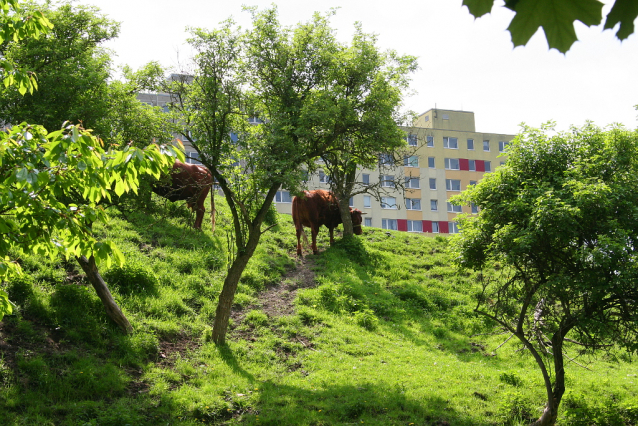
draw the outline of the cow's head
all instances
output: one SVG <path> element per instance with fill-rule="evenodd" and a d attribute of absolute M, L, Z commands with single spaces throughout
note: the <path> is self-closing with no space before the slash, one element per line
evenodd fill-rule
<path fill-rule="evenodd" d="M 359 235 L 363 234 L 362 233 L 362 215 L 363 213 L 358 209 L 354 208 L 350 208 L 351 219 L 352 221 L 354 234 Z"/>

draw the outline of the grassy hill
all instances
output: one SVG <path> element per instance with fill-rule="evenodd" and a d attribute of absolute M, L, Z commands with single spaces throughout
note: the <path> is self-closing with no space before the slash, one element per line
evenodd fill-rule
<path fill-rule="evenodd" d="M 459 274 L 452 266 L 447 239 L 368 228 L 358 240 L 329 247 L 325 230 L 319 236 L 320 254 L 296 259 L 294 229 L 289 217 L 280 215 L 280 226 L 262 237 L 262 244 L 243 277 L 236 299 L 227 346 L 217 348 L 210 340 L 212 322 L 228 259 L 228 226 L 222 209 L 216 233 L 192 231 L 184 208 L 161 202 L 142 212 L 113 212 L 110 224 L 95 231 L 116 241 L 128 260 L 124 268 L 101 266 L 102 274 L 136 331 L 126 337 L 107 319 L 101 303 L 75 263 L 30 257 L 20 259 L 26 272 L 19 280 L 2 284 L 19 307 L 17 315 L 6 317 L 0 325 L 0 425 L 183 425 L 210 424 L 285 425 L 523 425 L 540 414 L 544 401 L 543 382 L 530 356 L 516 342 L 473 314 L 473 294 L 479 290 L 473 274 Z M 575 349 L 570 356 L 580 365 L 568 363 L 568 392 L 561 406 L 560 425 L 638 425 L 638 368 L 624 352 L 613 352 L 600 359 L 579 358 Z"/>

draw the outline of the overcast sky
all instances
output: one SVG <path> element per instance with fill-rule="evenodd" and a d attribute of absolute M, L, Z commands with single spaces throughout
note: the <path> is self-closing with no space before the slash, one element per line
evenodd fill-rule
<path fill-rule="evenodd" d="M 291 25 L 308 20 L 315 11 L 325 12 L 334 7 L 340 8 L 331 21 L 341 41 L 349 41 L 356 21 L 361 21 L 364 31 L 378 34 L 380 47 L 419 57 L 420 68 L 413 76 L 412 88 L 416 93 L 407 100 L 406 107 L 420 113 L 434 107 L 475 112 L 477 132 L 517 133 L 521 122 L 536 127 L 549 120 L 557 121 L 557 129 L 567 129 L 571 125 L 581 125 L 590 119 L 601 127 L 618 121 L 630 128 L 637 128 L 636 113 L 632 105 L 638 104 L 638 43 L 636 34 L 621 43 L 614 36 L 614 32 L 575 24 L 579 40 L 565 56 L 555 50 L 549 51 L 543 34 L 540 30 L 525 47 L 513 48 L 507 27 L 513 14 L 499 5 L 491 14 L 475 20 L 459 0 L 315 0 L 311 2 L 300 0 L 276 0 L 282 25 Z M 172 68 L 188 59 L 190 53 L 185 43 L 187 27 L 215 28 L 219 22 L 231 17 L 244 27 L 249 26 L 249 14 L 242 11 L 242 4 L 267 8 L 273 1 L 195 0 L 80 0 L 81 4 L 97 5 L 111 19 L 121 22 L 121 31 L 118 39 L 106 45 L 116 53 L 116 64 L 126 64 L 136 68 L 154 60 Z M 609 5 L 602 12 L 608 13 Z"/>

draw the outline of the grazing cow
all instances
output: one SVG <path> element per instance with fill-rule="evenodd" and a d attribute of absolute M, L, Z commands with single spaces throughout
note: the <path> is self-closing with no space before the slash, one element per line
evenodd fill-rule
<path fill-rule="evenodd" d="M 158 184 L 153 187 L 153 192 L 173 202 L 180 200 L 185 200 L 187 204 L 196 214 L 194 229 L 201 229 L 205 209 L 204 202 L 213 183 L 212 173 L 205 167 L 200 165 L 186 164 L 179 161 L 175 161 L 171 175 L 171 184 L 163 183 Z M 214 191 L 212 191 L 211 198 L 211 222 L 213 233 L 215 228 L 215 220 Z"/>
<path fill-rule="evenodd" d="M 311 247 L 314 254 L 318 253 L 316 242 L 316 237 L 320 227 L 324 225 L 328 228 L 330 236 L 330 244 L 332 245 L 334 241 L 333 234 L 333 229 L 342 223 L 336 197 L 331 192 L 324 190 L 313 190 L 311 191 L 304 191 L 304 195 L 300 197 L 294 197 L 292 204 L 292 217 L 296 230 L 297 242 L 297 255 L 302 257 L 302 247 L 300 242 L 300 238 L 302 234 L 307 244 L 307 238 L 303 229 L 304 226 L 311 228 L 312 243 Z M 355 234 L 361 235 L 362 212 L 357 209 L 350 208 L 351 217 Z"/>

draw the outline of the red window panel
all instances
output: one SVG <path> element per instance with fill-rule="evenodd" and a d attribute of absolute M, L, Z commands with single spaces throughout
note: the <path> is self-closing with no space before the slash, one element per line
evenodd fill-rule
<path fill-rule="evenodd" d="M 407 220 L 405 219 L 398 219 L 397 222 L 398 230 L 401 231 L 407 231 Z"/>
<path fill-rule="evenodd" d="M 467 171 L 469 171 L 469 161 L 468 159 L 460 158 L 459 160 L 460 170 Z"/>
<path fill-rule="evenodd" d="M 444 221 L 439 221 L 439 232 L 442 233 L 449 233 L 449 231 L 448 222 Z"/>
<path fill-rule="evenodd" d="M 485 164 L 484 160 L 476 160 L 475 163 L 477 172 L 485 172 Z"/>
<path fill-rule="evenodd" d="M 423 220 L 423 232 L 430 233 L 432 233 L 432 221 L 427 220 Z"/>

